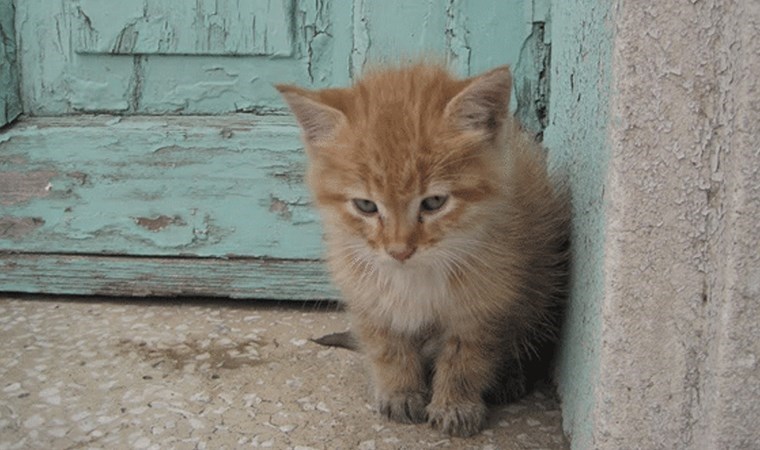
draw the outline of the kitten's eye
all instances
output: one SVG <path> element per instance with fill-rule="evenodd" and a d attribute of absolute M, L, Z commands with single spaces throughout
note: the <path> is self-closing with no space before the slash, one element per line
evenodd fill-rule
<path fill-rule="evenodd" d="M 352 201 L 354 205 L 360 212 L 365 214 L 372 215 L 378 212 L 377 205 L 373 202 L 369 200 L 363 199 L 353 199 Z"/>
<path fill-rule="evenodd" d="M 426 198 L 422 200 L 421 205 L 421 210 L 424 212 L 433 212 L 439 210 L 446 202 L 449 196 L 442 195 L 437 196 L 431 196 Z"/>

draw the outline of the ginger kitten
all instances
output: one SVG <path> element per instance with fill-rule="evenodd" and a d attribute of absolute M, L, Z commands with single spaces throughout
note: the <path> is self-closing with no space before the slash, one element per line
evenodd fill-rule
<path fill-rule="evenodd" d="M 309 160 L 308 182 L 323 218 L 329 266 L 352 318 L 352 330 L 371 365 L 378 411 L 398 422 L 429 422 L 435 428 L 454 436 L 469 436 L 482 430 L 487 417 L 486 396 L 513 398 L 524 394 L 524 363 L 533 347 L 555 336 L 557 305 L 564 289 L 569 215 L 567 199 L 557 190 L 547 172 L 544 150 L 527 135 L 508 111 L 512 79 L 508 67 L 500 67 L 473 78 L 458 80 L 438 65 L 422 64 L 370 72 L 350 88 L 313 91 L 285 85 L 277 86 L 300 123 Z"/>

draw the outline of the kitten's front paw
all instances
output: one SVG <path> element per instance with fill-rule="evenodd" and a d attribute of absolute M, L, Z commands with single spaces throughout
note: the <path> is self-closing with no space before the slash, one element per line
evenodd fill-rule
<path fill-rule="evenodd" d="M 427 419 L 426 410 L 427 400 L 424 394 L 417 392 L 395 392 L 378 400 L 378 411 L 383 415 L 394 421 L 404 423 L 424 423 Z"/>
<path fill-rule="evenodd" d="M 427 408 L 429 423 L 436 429 L 448 435 L 459 437 L 468 437 L 478 433 L 485 426 L 487 414 L 487 406 L 482 402 L 469 402 L 465 403 L 438 405 L 431 404 Z"/>

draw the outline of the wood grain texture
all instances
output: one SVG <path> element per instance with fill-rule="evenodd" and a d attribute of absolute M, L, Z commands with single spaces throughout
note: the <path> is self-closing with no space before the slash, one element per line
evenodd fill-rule
<path fill-rule="evenodd" d="M 87 116 L 24 119 L 0 135 L 0 251 L 60 253 L 87 253 L 147 256 L 189 256 L 318 259 L 322 253 L 320 224 L 302 180 L 306 161 L 294 122 L 288 117 L 257 117 L 248 114 L 219 117 L 139 117 Z"/>
<path fill-rule="evenodd" d="M 0 291 L 35 293 L 62 293 L 76 295 L 126 296 L 191 296 L 291 300 L 334 300 L 340 297 L 331 285 L 320 261 L 296 260 L 165 258 L 131 258 L 85 255 L 15 254 L 0 251 Z"/>

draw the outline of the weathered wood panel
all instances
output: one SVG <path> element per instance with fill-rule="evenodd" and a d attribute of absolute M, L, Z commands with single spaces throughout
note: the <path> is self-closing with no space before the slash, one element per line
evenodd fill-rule
<path fill-rule="evenodd" d="M 291 117 L 236 115 L 220 117 L 140 117 L 87 116 L 25 119 L 0 135 L 0 251 L 110 254 L 144 256 L 238 256 L 287 259 L 317 259 L 322 255 L 320 224 L 302 180 L 306 160 Z"/>
<path fill-rule="evenodd" d="M 348 78 L 348 56 L 351 45 L 350 28 L 340 25 L 350 23 L 351 8 L 336 6 L 330 1 L 296 0 L 253 0 L 244 2 L 225 0 L 200 0 L 191 2 L 154 0 L 131 1 L 113 0 L 63 0 L 51 3 L 38 0 L 18 0 L 17 18 L 21 65 L 25 76 L 22 95 L 27 111 L 34 115 L 55 115 L 81 112 L 140 113 L 222 114 L 231 112 L 285 110 L 271 84 L 285 79 L 304 85 L 323 86 L 333 83 L 344 84 Z"/>
<path fill-rule="evenodd" d="M 19 80 L 16 47 L 15 23 L 14 25 L 15 9 L 13 0 L 0 0 L 0 127 L 12 121 L 22 112 L 22 108 L 19 93 Z"/>
<path fill-rule="evenodd" d="M 285 81 L 313 87 L 344 85 L 369 62 L 401 60 L 423 54 L 442 58 L 463 76 L 502 64 L 534 64 L 530 58 L 521 62 L 522 50 L 534 34 L 533 23 L 546 21 L 546 0 L 425 0 L 418 1 L 272 0 L 264 1 L 200 0 L 188 3 L 177 0 L 63 0 L 51 3 L 38 0 L 18 0 L 20 60 L 25 78 L 22 94 L 27 112 L 36 115 L 55 115 L 82 112 L 146 114 L 209 114 L 284 111 L 284 105 L 271 84 Z M 539 72 L 532 67 L 520 75 L 535 79 Z"/>
<path fill-rule="evenodd" d="M 532 22 L 546 19 L 535 14 L 547 0 L 434 0 L 418 1 L 396 0 L 377 1 L 369 0 L 354 0 L 353 28 L 354 46 L 352 53 L 352 69 L 356 71 L 368 62 L 383 60 L 395 61 L 422 55 L 431 55 L 443 58 L 461 75 L 469 75 L 503 64 L 517 65 L 524 42 L 530 36 Z"/>
<path fill-rule="evenodd" d="M 128 258 L 86 255 L 45 255 L 13 254 L 0 251 L 0 290 L 31 293 L 61 293 L 77 295 L 138 296 L 191 296 L 270 299 L 283 300 L 303 300 L 338 299 L 338 294 L 330 284 L 320 261 L 301 260 L 221 259 L 177 258 Z"/>
<path fill-rule="evenodd" d="M 237 0 L 199 0 L 181 7 L 165 0 L 123 1 L 93 0 L 80 0 L 77 7 L 78 14 L 76 52 L 88 54 L 227 55 L 289 56 L 294 55 L 293 0 L 250 0 L 241 2 Z"/>

